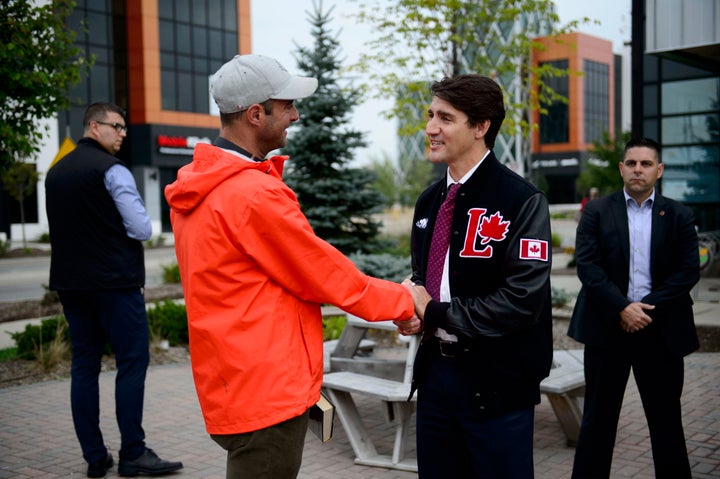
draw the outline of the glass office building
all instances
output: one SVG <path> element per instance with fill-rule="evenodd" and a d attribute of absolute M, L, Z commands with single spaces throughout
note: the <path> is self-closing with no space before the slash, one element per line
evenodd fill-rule
<path fill-rule="evenodd" d="M 695 0 L 691 3 L 666 0 L 633 0 L 633 9 L 639 11 L 643 8 L 645 23 L 634 23 L 633 29 L 642 29 L 634 39 L 633 47 L 642 42 L 638 49 L 643 52 L 634 85 L 642 95 L 642 100 L 634 102 L 633 134 L 655 138 L 661 145 L 665 169 L 660 184 L 661 194 L 680 201 L 694 209 L 700 232 L 720 230 L 720 2 L 713 0 Z"/>

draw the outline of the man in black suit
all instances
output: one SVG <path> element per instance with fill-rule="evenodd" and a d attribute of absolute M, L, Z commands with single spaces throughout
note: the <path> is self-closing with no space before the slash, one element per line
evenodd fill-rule
<path fill-rule="evenodd" d="M 699 347 L 694 321 L 690 291 L 699 279 L 698 241 L 691 210 L 676 201 L 661 196 L 653 187 L 664 171 L 658 143 L 649 139 L 636 139 L 627 143 L 619 168 L 624 184 L 623 190 L 588 203 L 578 226 L 576 238 L 577 271 L 582 284 L 567 335 L 585 344 L 584 358 L 586 389 L 583 419 L 573 467 L 573 479 L 609 478 L 618 421 L 629 373 L 632 368 L 648 423 L 657 478 L 683 479 L 691 477 L 682 423 L 680 401 L 683 387 L 684 357 Z"/>

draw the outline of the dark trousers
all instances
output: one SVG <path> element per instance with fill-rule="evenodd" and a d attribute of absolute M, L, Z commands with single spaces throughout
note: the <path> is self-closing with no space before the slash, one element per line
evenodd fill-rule
<path fill-rule="evenodd" d="M 308 428 L 308 413 L 306 413 L 278 424 L 259 430 L 245 433 L 226 435 L 211 435 L 212 439 L 227 451 L 227 468 L 226 475 L 227 479 L 296 479 L 301 465 L 305 439 Z"/>
<path fill-rule="evenodd" d="M 489 417 L 480 410 L 477 403 L 473 400 L 474 392 L 460 365 L 464 358 L 443 358 L 438 354 L 429 361 L 427 374 L 418 392 L 417 413 L 417 450 L 419 474 L 419 479 L 445 479 L 449 478 L 480 479 L 531 479 L 533 475 L 533 430 L 534 408 L 509 412 L 496 417 Z"/>
<path fill-rule="evenodd" d="M 656 474 L 656 478 L 689 479 L 691 475 L 687 453 L 681 415 L 681 399 L 684 377 L 684 359 L 671 354 L 655 327 L 651 326 L 636 333 L 626 334 L 621 342 L 611 347 L 585 346 L 584 361 L 586 384 L 583 419 L 575 456 L 572 477 L 576 479 L 609 478 L 618 422 L 629 373 L 632 369 L 641 399 L 648 425 Z"/>
<path fill-rule="evenodd" d="M 74 427 L 86 461 L 91 463 L 103 460 L 107 453 L 99 423 L 99 387 L 98 380 L 103 352 L 108 340 L 114 353 L 117 369 L 115 385 L 115 403 L 116 417 L 121 436 L 120 459 L 131 460 L 140 456 L 145 448 L 145 437 L 142 425 L 145 377 L 149 361 L 149 333 L 144 299 L 140 287 L 129 290 L 81 291 L 60 291 L 59 295 L 69 326 L 72 345 L 71 388 L 71 404 Z"/>

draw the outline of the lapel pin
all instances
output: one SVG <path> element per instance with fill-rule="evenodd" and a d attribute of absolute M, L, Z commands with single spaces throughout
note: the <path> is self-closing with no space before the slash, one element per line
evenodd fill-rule
<path fill-rule="evenodd" d="M 662 209 L 659 213 L 660 216 L 664 216 L 665 215 L 665 211 L 663 210 Z"/>

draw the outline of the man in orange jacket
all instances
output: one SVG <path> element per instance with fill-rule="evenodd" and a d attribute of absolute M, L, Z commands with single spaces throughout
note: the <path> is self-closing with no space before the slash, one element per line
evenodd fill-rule
<path fill-rule="evenodd" d="M 300 118 L 293 101 L 315 93 L 317 79 L 291 76 L 276 60 L 254 54 L 233 57 L 210 78 L 210 91 L 220 111 L 221 131 L 213 145 L 201 144 L 196 147 L 192 163 L 179 170 L 177 180 L 166 188 L 188 316 L 191 360 L 195 384 L 209 435 L 228 452 L 227 478 L 295 478 L 300 468 L 309 408 L 319 399 L 323 369 L 323 336 L 320 304 L 332 304 L 368 320 L 406 320 L 417 325 L 412 298 L 404 286 L 363 275 L 343 254 L 315 235 L 291 189 L 281 179 L 283 157 L 264 158 L 269 152 L 286 145 L 287 128 Z"/>

